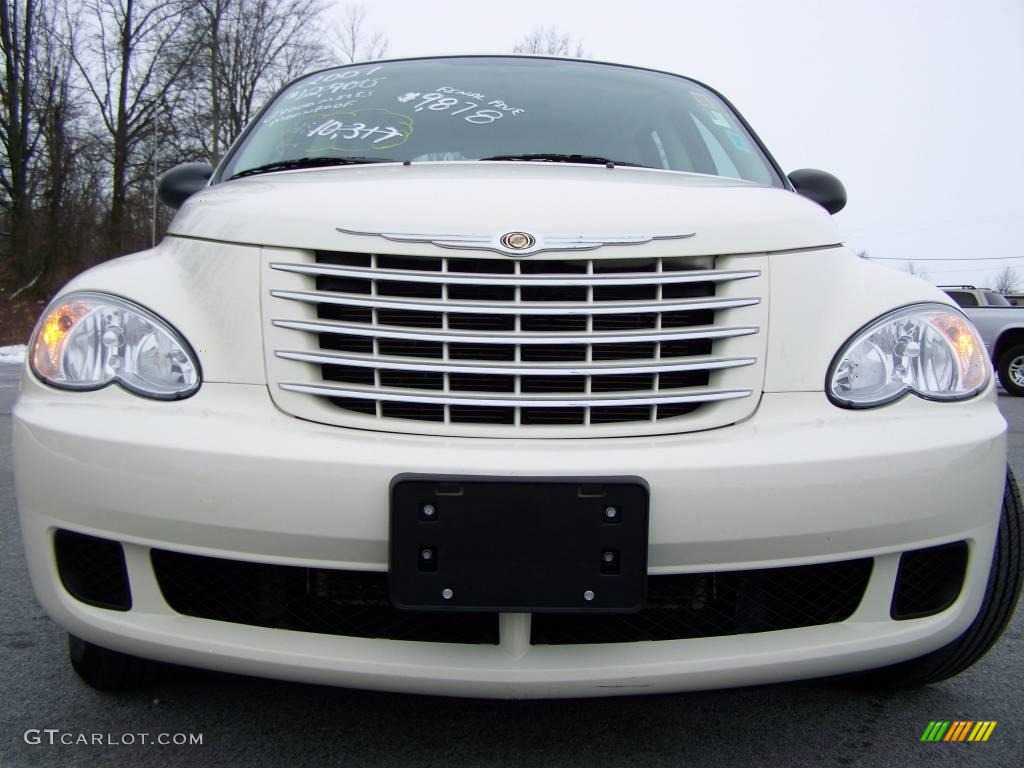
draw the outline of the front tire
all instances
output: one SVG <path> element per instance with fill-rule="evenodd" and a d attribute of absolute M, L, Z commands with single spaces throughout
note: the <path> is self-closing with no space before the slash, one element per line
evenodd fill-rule
<path fill-rule="evenodd" d="M 954 676 L 965 670 L 984 656 L 1000 636 L 1011 619 L 1021 591 L 1022 581 L 1022 501 L 1014 476 L 1008 466 L 1001 519 L 983 603 L 975 620 L 961 636 L 946 646 L 918 658 L 864 674 L 859 679 L 859 683 L 881 688 L 916 687 L 941 681 Z"/>
<path fill-rule="evenodd" d="M 136 689 L 154 681 L 156 677 L 157 663 L 116 651 L 104 648 L 69 634 L 69 657 L 71 665 L 80 678 L 91 687 L 103 691 L 119 691 Z"/>
<path fill-rule="evenodd" d="M 1024 345 L 1017 345 L 1011 347 L 1000 356 L 997 366 L 1000 382 L 1005 390 L 1013 396 L 1024 396 Z"/>

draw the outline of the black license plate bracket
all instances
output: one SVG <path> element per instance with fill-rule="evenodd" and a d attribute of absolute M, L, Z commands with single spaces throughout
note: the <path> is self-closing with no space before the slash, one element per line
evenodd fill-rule
<path fill-rule="evenodd" d="M 395 607 L 411 610 L 538 612 L 632 612 L 643 608 L 647 571 L 649 488 L 639 477 L 587 478 L 502 478 L 405 474 L 393 479 L 390 492 L 389 588 Z"/>

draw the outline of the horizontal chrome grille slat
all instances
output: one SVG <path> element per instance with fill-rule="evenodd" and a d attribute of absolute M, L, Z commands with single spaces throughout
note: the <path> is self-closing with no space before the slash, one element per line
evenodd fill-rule
<path fill-rule="evenodd" d="M 600 273 L 585 275 L 517 274 L 480 274 L 470 273 L 410 271 L 353 267 L 324 264 L 301 264 L 271 263 L 273 269 L 301 274 L 399 282 L 438 284 L 518 286 L 560 286 L 571 287 L 676 284 L 704 282 L 720 282 L 753 278 L 761 274 L 758 270 L 736 271 L 696 270 L 672 272 L 614 273 Z"/>
<path fill-rule="evenodd" d="M 588 395 L 570 398 L 554 395 L 530 395 L 526 394 L 502 397 L 461 393 L 424 391 L 370 387 L 282 383 L 278 385 L 283 390 L 331 398 L 344 398 L 426 404 L 498 407 L 565 408 L 581 408 L 639 406 L 647 406 L 692 403 L 706 403 L 745 398 L 752 395 L 752 390 L 691 390 L 676 392 L 619 393 L 602 395 Z"/>
<path fill-rule="evenodd" d="M 495 302 L 460 302 L 439 300 L 399 299 L 359 294 L 319 291 L 290 291 L 272 290 L 270 295 L 279 298 L 317 304 L 329 304 L 380 309 L 405 310 L 446 313 L 498 315 L 594 315 L 660 313 L 679 311 L 718 310 L 756 305 L 761 301 L 757 298 L 688 299 L 653 301 L 561 302 L 523 302 L 517 303 Z"/>
<path fill-rule="evenodd" d="M 323 365 L 339 365 L 397 370 L 501 375 L 552 376 L 583 376 L 647 374 L 688 371 L 700 371 L 726 369 L 750 365 L 756 362 L 756 358 L 695 358 L 669 359 L 653 362 L 578 365 L 521 363 L 514 365 L 488 364 L 469 364 L 433 359 L 402 359 L 379 356 L 338 353 L 315 353 L 295 351 L 277 351 L 276 355 L 281 358 Z"/>
<path fill-rule="evenodd" d="M 589 333 L 516 333 L 428 330 L 364 324 L 321 321 L 302 321 L 274 319 L 271 323 L 277 327 L 309 332 L 416 341 L 433 341 L 445 343 L 470 343 L 524 345 L 603 344 L 645 342 L 663 342 L 731 338 L 759 333 L 758 327 L 738 327 L 694 326 L 662 330 L 616 332 L 612 331 L 597 331 Z"/>

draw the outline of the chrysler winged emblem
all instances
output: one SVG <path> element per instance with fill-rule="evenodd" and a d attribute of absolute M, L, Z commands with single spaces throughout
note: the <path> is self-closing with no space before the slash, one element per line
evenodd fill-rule
<path fill-rule="evenodd" d="M 534 235 L 521 230 L 495 234 L 394 232 L 390 231 L 367 231 L 336 227 L 337 231 L 344 234 L 379 237 L 396 242 L 429 243 L 442 248 L 474 250 L 486 250 L 517 257 L 552 251 L 592 250 L 605 246 L 639 245 L 658 240 L 686 239 L 695 236 L 694 232 L 663 234 L 590 235 L 542 234 Z"/>
<path fill-rule="evenodd" d="M 535 244 L 536 240 L 532 235 L 522 232 L 511 232 L 503 235 L 498 239 L 501 246 L 507 249 L 515 251 L 523 251 L 529 249 Z"/>

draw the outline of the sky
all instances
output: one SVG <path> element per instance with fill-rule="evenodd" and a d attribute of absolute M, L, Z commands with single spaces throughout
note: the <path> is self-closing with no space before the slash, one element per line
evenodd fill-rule
<path fill-rule="evenodd" d="M 657 68 L 693 77 L 719 90 L 741 111 L 784 169 L 821 168 L 837 175 L 847 187 L 849 203 L 835 218 L 848 245 L 893 268 L 905 270 L 908 260 L 933 283 L 991 285 L 1002 267 L 1014 266 L 1024 288 L 1024 129 L 1024 0 L 628 0 L 514 0 L 500 3 L 469 0 L 364 0 L 368 27 L 388 37 L 388 58 L 451 53 L 507 53 L 518 39 L 537 26 L 553 25 L 582 43 L 588 58 Z M 346 4 L 337 1 L 331 12 L 340 17 Z"/>

